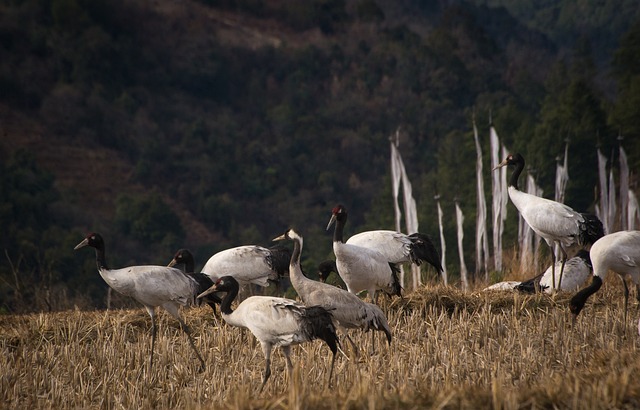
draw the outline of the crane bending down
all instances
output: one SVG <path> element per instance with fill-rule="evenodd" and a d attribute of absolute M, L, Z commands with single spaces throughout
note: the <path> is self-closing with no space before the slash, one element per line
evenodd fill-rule
<path fill-rule="evenodd" d="M 231 309 L 232 301 L 237 297 L 239 290 L 239 285 L 236 279 L 230 276 L 226 276 L 217 280 L 211 288 L 197 297 L 204 297 L 212 292 L 221 291 L 227 292 L 221 303 L 222 318 L 230 325 L 249 329 L 260 342 L 265 358 L 266 364 L 260 393 L 270 376 L 271 354 L 273 347 L 280 347 L 285 356 L 290 380 L 292 375 L 293 366 L 290 357 L 290 346 L 318 339 L 323 340 L 329 347 L 333 354 L 328 381 L 330 386 L 337 349 L 338 340 L 330 311 L 319 306 L 307 306 L 286 298 L 262 296 L 251 296 L 238 305 L 235 311 Z"/>
<path fill-rule="evenodd" d="M 557 243 L 562 254 L 562 261 L 558 283 L 558 289 L 562 284 L 562 276 L 567 258 L 566 249 L 576 243 L 582 247 L 588 247 L 604 235 L 604 229 L 601 221 L 594 215 L 576 212 L 568 206 L 558 202 L 543 198 L 523 192 L 518 189 L 518 179 L 525 165 L 525 161 L 521 154 L 508 154 L 506 159 L 496 166 L 493 170 L 506 166 L 516 166 L 511 176 L 508 188 L 508 194 L 512 202 L 518 210 L 523 218 L 536 234 L 543 238 L 551 250 L 552 260 L 552 282 L 555 291 L 555 267 L 556 257 L 553 245 Z"/>
<path fill-rule="evenodd" d="M 176 253 L 173 258 L 167 266 L 172 267 L 183 263 L 185 274 L 197 282 L 200 290 L 199 293 L 210 288 L 214 283 L 210 276 L 203 273 L 195 273 L 195 261 L 192 253 L 187 249 L 179 249 Z M 214 315 L 216 311 L 216 304 L 221 304 L 221 299 L 214 294 L 209 294 L 204 298 L 196 300 L 201 302 L 201 300 L 209 305 L 213 311 Z"/>
<path fill-rule="evenodd" d="M 421 233 L 405 234 L 400 232 L 388 230 L 374 230 L 361 232 L 350 237 L 345 243 L 365 247 L 371 249 L 376 250 L 386 257 L 389 262 L 394 264 L 408 262 L 413 263 L 419 266 L 424 262 L 426 262 L 433 266 L 439 274 L 443 271 L 441 264 L 441 258 L 435 246 L 428 235 Z"/>
<path fill-rule="evenodd" d="M 340 204 L 332 209 L 332 215 L 327 226 L 327 231 L 335 222 L 335 228 L 333 238 L 333 248 L 336 259 L 336 264 L 339 274 L 345 283 L 349 292 L 357 294 L 364 290 L 368 292 L 370 298 L 375 304 L 376 298 L 376 290 L 381 289 L 389 295 L 401 296 L 402 287 L 398 278 L 399 268 L 384 255 L 377 250 L 344 242 L 343 237 L 343 232 L 348 216 L 346 208 Z"/>
<path fill-rule="evenodd" d="M 588 298 L 599 290 L 609 270 L 617 273 L 621 279 L 624 287 L 624 322 L 626 326 L 629 290 L 624 276 L 630 276 L 636 287 L 636 298 L 640 303 L 640 231 L 620 231 L 605 236 L 594 243 L 590 252 L 593 265 L 593 272 L 592 283 L 574 295 L 569 304 L 570 310 L 575 320 L 583 308 Z"/>
<path fill-rule="evenodd" d="M 150 370 L 153 364 L 153 355 L 157 331 L 156 322 L 155 307 L 161 306 L 173 316 L 180 324 L 181 328 L 186 334 L 190 344 L 201 364 L 201 369 L 205 370 L 205 364 L 193 341 L 189 327 L 183 320 L 179 312 L 179 306 L 192 304 L 200 290 L 196 281 L 175 268 L 159 266 L 133 266 L 117 269 L 109 269 L 106 262 L 104 241 L 99 233 L 90 233 L 85 239 L 75 246 L 74 250 L 89 246 L 95 249 L 98 272 L 107 284 L 116 291 L 122 294 L 133 298 L 143 304 L 151 318 L 152 324 L 152 341 L 149 362 Z"/>
<path fill-rule="evenodd" d="M 567 260 L 564 271 L 564 279 L 561 285 L 556 281 L 555 288 L 562 291 L 573 292 L 579 289 L 591 275 L 592 266 L 588 251 L 582 249 L 573 257 Z M 521 282 L 517 281 L 507 281 L 494 284 L 484 289 L 485 291 L 494 290 L 516 290 L 525 293 L 535 293 L 538 289 L 543 292 L 551 294 L 554 288 L 552 280 L 552 273 L 553 267 L 549 266 L 543 273 L 532 278 Z M 560 269 L 561 263 L 560 261 L 555 264 L 555 269 Z"/>
<path fill-rule="evenodd" d="M 373 330 L 384 332 L 390 346 L 392 339 L 392 334 L 385 315 L 379 307 L 371 303 L 365 302 L 354 294 L 329 284 L 315 281 L 304 276 L 300 263 L 300 258 L 303 246 L 303 237 L 291 229 L 273 240 L 276 241 L 288 239 L 293 241 L 294 245 L 289 268 L 291 283 L 303 302 L 308 305 L 318 305 L 330 311 L 333 317 L 357 353 L 358 349 L 354 342 L 349 338 L 344 329 L 353 328 L 358 328 L 366 331 Z"/>
<path fill-rule="evenodd" d="M 317 269 L 317 275 L 320 282 L 327 283 L 342 289 L 346 289 L 344 282 L 340 276 L 339 276 L 335 260 L 325 260 L 318 264 Z M 331 279 L 329 279 L 332 272 L 336 275 Z"/>

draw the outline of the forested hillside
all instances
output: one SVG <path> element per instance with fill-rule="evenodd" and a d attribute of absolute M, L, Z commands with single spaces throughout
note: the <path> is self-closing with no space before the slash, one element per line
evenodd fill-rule
<path fill-rule="evenodd" d="M 623 134 L 635 185 L 640 156 L 640 71 L 640 5 L 622 0 L 584 9 L 598 11 L 592 20 L 552 17 L 497 1 L 328 0 L 298 1 L 265 0 L 25 0 L 0 3 L 0 222 L 2 226 L 0 264 L 0 310 L 11 311 L 103 306 L 106 286 L 96 272 L 93 258 L 71 249 L 89 230 L 103 233 L 110 265 L 168 263 L 176 249 L 186 246 L 194 251 L 198 268 L 216 251 L 242 244 L 268 244 L 291 225 L 305 236 L 304 267 L 310 274 L 318 262 L 332 256 L 330 233 L 325 230 L 332 206 L 341 202 L 351 211 L 346 235 L 368 228 L 394 228 L 389 166 L 389 136 L 400 128 L 400 148 L 419 209 L 420 231 L 438 237 L 434 195 L 441 194 L 447 240 L 453 245 L 455 238 L 453 201 L 458 199 L 465 214 L 467 264 L 473 269 L 475 214 L 475 150 L 472 131 L 473 114 L 479 127 L 488 171 L 488 126 L 490 118 L 507 147 L 526 156 L 546 194 L 553 192 L 556 158 L 570 139 L 567 203 L 578 210 L 592 210 L 597 179 L 596 144 L 609 156 Z M 512 248 L 516 231 L 515 209 L 511 208 L 504 243 Z M 458 256 L 450 250 L 446 258 L 455 282 Z M 568 13 L 576 2 L 562 1 L 560 9 Z"/>

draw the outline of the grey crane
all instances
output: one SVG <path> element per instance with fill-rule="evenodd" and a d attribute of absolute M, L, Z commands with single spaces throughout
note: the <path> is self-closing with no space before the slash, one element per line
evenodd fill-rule
<path fill-rule="evenodd" d="M 189 328 L 182 318 L 179 312 L 179 307 L 193 303 L 199 291 L 198 283 L 178 269 L 161 266 L 133 266 L 117 269 L 110 269 L 107 265 L 105 255 L 105 245 L 102 236 L 97 233 L 90 233 L 73 249 L 76 250 L 88 246 L 95 249 L 98 272 L 107 284 L 116 291 L 126 296 L 130 296 L 142 304 L 146 309 L 151 318 L 152 324 L 152 341 L 149 362 L 150 370 L 153 364 L 153 355 L 157 331 L 156 322 L 155 308 L 161 306 L 179 322 L 200 362 L 202 371 L 205 367 L 205 363 L 195 345 Z"/>
<path fill-rule="evenodd" d="M 261 392 L 270 376 L 271 354 L 274 347 L 280 347 L 285 356 L 290 380 L 292 375 L 293 366 L 290 356 L 291 345 L 299 344 L 317 339 L 323 340 L 329 347 L 333 354 L 328 382 L 330 385 L 337 349 L 338 340 L 330 311 L 318 306 L 307 306 L 286 298 L 263 296 L 253 296 L 246 299 L 237 306 L 236 310 L 232 310 L 231 305 L 239 291 L 239 283 L 233 276 L 226 276 L 218 279 L 212 287 L 197 297 L 203 297 L 213 292 L 220 291 L 227 292 L 221 303 L 222 318 L 230 325 L 249 329 L 260 342 L 265 358 L 266 364 L 260 391 Z"/>
<path fill-rule="evenodd" d="M 371 303 L 365 302 L 354 294 L 326 283 L 318 282 L 305 277 L 301 269 L 300 258 L 303 246 L 303 239 L 294 229 L 290 229 L 282 235 L 273 240 L 276 241 L 288 239 L 293 241 L 294 245 L 289 268 L 291 283 L 302 300 L 305 304 L 321 306 L 330 311 L 338 326 L 344 329 L 357 328 L 367 331 L 372 330 L 380 331 L 385 333 L 388 343 L 391 344 L 392 334 L 385 315 L 379 307 Z M 356 352 L 358 351 L 357 347 L 347 334 L 347 338 Z"/>

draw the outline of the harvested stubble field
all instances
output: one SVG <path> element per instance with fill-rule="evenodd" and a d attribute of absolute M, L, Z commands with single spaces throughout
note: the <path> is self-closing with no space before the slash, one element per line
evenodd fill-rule
<path fill-rule="evenodd" d="M 574 327 L 568 310 L 568 294 L 557 297 L 478 292 L 468 293 L 440 286 L 429 286 L 383 305 L 395 337 L 390 349 L 382 344 L 383 337 L 376 337 L 375 353 L 371 354 L 371 336 L 360 332 L 350 332 L 362 351 L 357 360 L 345 342 L 343 348 L 349 357 L 337 355 L 333 387 L 326 388 L 331 352 L 321 341 L 294 347 L 292 357 L 296 366 L 292 385 L 287 381 L 284 358 L 277 349 L 273 357 L 272 376 L 262 394 L 258 395 L 264 361 L 260 347 L 249 332 L 215 321 L 208 307 L 183 310 L 208 367 L 202 373 L 186 338 L 169 315 L 162 312 L 153 372 L 149 373 L 150 321 L 145 309 L 84 312 L 76 311 L 0 317 L 1 375 L 1 408 L 216 408 L 295 409 L 470 408 L 640 408 L 640 365 L 636 305 L 632 302 L 625 336 L 622 320 L 622 293 L 619 281 L 609 280 L 600 292 L 593 296 Z"/>

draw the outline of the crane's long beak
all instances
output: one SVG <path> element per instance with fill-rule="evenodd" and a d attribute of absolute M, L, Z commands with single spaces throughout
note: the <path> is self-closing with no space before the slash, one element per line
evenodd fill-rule
<path fill-rule="evenodd" d="M 85 238 L 84 240 L 77 244 L 74 248 L 74 250 L 77 250 L 86 246 L 87 246 L 89 241 L 88 238 Z"/>
<path fill-rule="evenodd" d="M 167 266 L 168 267 L 173 267 L 178 264 L 177 263 L 177 262 L 175 258 L 173 258 Z"/>
<path fill-rule="evenodd" d="M 495 170 L 503 167 L 507 165 L 508 165 L 508 163 L 506 159 L 500 163 L 495 167 L 491 170 L 494 171 L 495 171 Z"/>
<path fill-rule="evenodd" d="M 273 239 L 272 241 L 279 241 L 286 240 L 287 238 L 286 233 L 284 234 L 279 236 Z"/>
<path fill-rule="evenodd" d="M 201 293 L 197 296 L 198 299 L 215 292 L 217 291 L 217 286 L 215 283 L 213 286 Z"/>
<path fill-rule="evenodd" d="M 338 217 L 334 214 L 333 213 L 328 224 L 326 228 L 326 230 L 330 230 L 329 229 L 334 222 L 335 222 L 337 218 Z"/>

